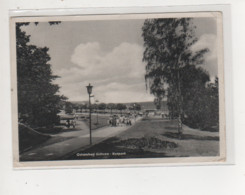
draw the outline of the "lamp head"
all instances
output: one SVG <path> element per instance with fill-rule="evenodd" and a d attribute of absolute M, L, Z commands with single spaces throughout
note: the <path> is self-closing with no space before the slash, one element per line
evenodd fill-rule
<path fill-rule="evenodd" d="M 93 86 L 89 83 L 88 87 L 87 85 L 86 88 L 87 86 L 87 91 L 89 95 L 93 92 L 92 91 Z"/>

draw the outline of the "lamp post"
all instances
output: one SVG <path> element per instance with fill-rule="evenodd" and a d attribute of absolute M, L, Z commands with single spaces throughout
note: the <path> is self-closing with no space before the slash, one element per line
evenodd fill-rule
<path fill-rule="evenodd" d="M 90 136 L 90 145 L 92 145 L 92 139 L 91 124 L 91 102 L 90 98 L 92 97 L 91 94 L 92 94 L 92 90 L 93 86 L 89 83 L 89 84 L 90 85 L 86 86 L 89 97 L 89 122 Z"/>
<path fill-rule="evenodd" d="M 136 104 L 134 102 L 134 120 L 136 123 Z"/>
<path fill-rule="evenodd" d="M 98 105 L 99 101 L 98 100 L 94 101 L 96 102 L 97 112 L 97 126 L 99 124 L 98 119 Z"/>

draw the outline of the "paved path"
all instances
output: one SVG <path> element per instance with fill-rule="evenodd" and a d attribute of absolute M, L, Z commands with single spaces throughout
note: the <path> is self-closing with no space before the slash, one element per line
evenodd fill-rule
<path fill-rule="evenodd" d="M 74 137 L 57 143 L 56 143 L 44 146 L 28 151 L 20 155 L 20 161 L 31 161 L 52 160 L 58 160 L 62 158 L 62 157 L 79 149 L 85 148 L 89 146 L 89 138 L 90 136 L 88 128 L 81 123 L 81 125 L 79 122 L 80 127 L 83 127 L 83 129 L 79 131 L 71 132 L 67 132 L 59 134 L 58 136 L 62 136 L 67 138 L 72 137 Z M 104 140 L 114 136 L 126 130 L 132 126 L 119 126 L 117 127 L 106 127 L 95 130 L 92 131 L 92 143 L 93 145 L 98 143 Z M 138 118 L 137 121 L 142 119 Z"/>
<path fill-rule="evenodd" d="M 67 131 L 63 132 L 64 133 L 59 133 L 58 136 L 65 137 L 76 137 L 81 135 L 88 134 L 89 132 L 89 128 L 85 122 L 83 121 L 78 121 L 77 119 L 76 124 L 76 128 L 71 130 L 71 132 L 68 128 Z"/>

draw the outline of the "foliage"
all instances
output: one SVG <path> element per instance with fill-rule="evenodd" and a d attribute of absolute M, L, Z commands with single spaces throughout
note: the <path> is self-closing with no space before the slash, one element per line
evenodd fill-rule
<path fill-rule="evenodd" d="M 115 109 L 116 109 L 116 105 L 114 103 L 110 103 L 106 105 L 107 107 L 107 109 L 112 109 L 110 110 Z"/>
<path fill-rule="evenodd" d="M 175 93 L 175 89 L 174 91 L 173 88 L 168 88 L 167 100 L 167 104 L 169 112 L 169 115 L 170 119 L 174 119 L 174 118 L 178 117 L 178 105 L 175 103 L 178 102 L 178 99 Z"/>
<path fill-rule="evenodd" d="M 52 81 L 58 77 L 52 74 L 51 65 L 48 63 L 51 59 L 48 53 L 49 48 L 45 47 L 41 48 L 30 44 L 30 35 L 26 35 L 26 33 L 21 30 L 21 26 L 30 24 L 28 23 L 16 23 L 16 39 L 17 61 L 17 70 L 18 92 L 18 107 L 19 117 L 20 121 L 24 122 L 32 126 L 44 126 L 51 125 L 57 122 L 58 118 L 57 114 L 60 108 L 60 102 L 66 98 L 64 96 L 56 95 L 59 90 L 59 86 L 52 83 Z"/>
<path fill-rule="evenodd" d="M 127 109 L 126 105 L 124 104 L 119 103 L 117 104 L 116 105 L 116 109 L 119 110 L 123 110 Z"/>
<path fill-rule="evenodd" d="M 204 54 L 209 50 L 205 48 L 198 51 L 193 52 L 192 47 L 198 40 L 195 35 L 194 29 L 196 28 L 193 23 L 191 18 L 173 18 L 169 19 L 146 19 L 142 28 L 145 48 L 143 59 L 146 63 L 146 72 L 145 77 L 147 86 L 149 86 L 151 92 L 156 97 L 155 102 L 158 108 L 161 106 L 157 103 L 166 95 L 166 90 L 167 88 L 168 106 L 172 118 L 179 116 L 180 126 L 185 115 L 186 117 L 194 123 L 202 120 L 201 124 L 205 120 L 199 118 L 208 112 L 211 113 L 213 108 L 206 105 L 210 97 L 215 96 L 214 94 L 208 93 L 210 87 L 206 87 L 207 83 L 209 80 L 209 76 L 205 71 L 200 68 L 197 68 L 197 65 L 201 65 L 204 61 Z"/>
<path fill-rule="evenodd" d="M 29 149 L 39 145 L 40 144 L 46 141 L 50 138 L 50 135 L 44 134 L 41 133 L 33 129 L 28 126 L 24 125 L 26 124 L 19 123 L 18 127 L 19 131 L 18 137 L 19 139 L 19 149 L 20 153 L 24 152 Z"/>
<path fill-rule="evenodd" d="M 140 109 L 141 111 L 141 105 L 137 103 L 134 104 L 135 110 L 139 111 Z"/>
<path fill-rule="evenodd" d="M 73 112 L 73 108 L 76 109 L 76 106 L 74 105 L 70 102 L 65 102 L 65 113 L 67 114 L 71 114 Z"/>
<path fill-rule="evenodd" d="M 215 83 L 210 83 L 205 87 L 199 87 L 197 86 L 190 89 L 188 93 L 189 93 L 193 94 L 185 101 L 184 111 L 185 115 L 184 123 L 185 123 L 194 128 L 196 128 L 212 130 L 218 131 L 219 123 L 219 110 L 218 89 L 218 79 L 217 77 Z"/>
<path fill-rule="evenodd" d="M 137 110 L 137 111 L 141 110 L 141 105 L 137 103 L 133 103 L 135 104 L 131 104 L 129 108 L 129 110 Z"/>
<path fill-rule="evenodd" d="M 157 97 L 154 99 L 154 103 L 155 105 L 157 110 L 160 110 L 161 108 L 162 98 Z"/>
<path fill-rule="evenodd" d="M 163 98 L 164 98 L 166 91 L 164 87 L 165 87 L 165 85 L 163 81 L 164 80 L 158 77 L 154 77 L 153 79 L 152 77 L 152 82 L 150 88 L 151 93 L 155 96 L 154 103 L 156 107 L 157 110 L 161 109 L 161 103 Z"/>
<path fill-rule="evenodd" d="M 182 18 L 180 19 L 150 19 L 146 20 L 142 29 L 143 31 L 144 44 L 145 48 L 143 59 L 143 61 L 147 62 L 146 69 L 146 73 L 145 77 L 150 81 L 150 87 L 153 94 L 158 90 L 160 90 L 165 83 L 172 84 L 176 84 L 178 80 L 177 81 L 177 77 L 178 69 L 185 66 L 203 64 L 203 55 L 208 49 L 203 49 L 196 52 L 191 51 L 191 46 L 197 42 L 197 38 L 195 37 L 194 30 L 192 30 L 196 27 L 192 24 L 192 20 L 189 18 Z M 163 89 L 161 95 L 164 91 Z"/>
<path fill-rule="evenodd" d="M 84 104 L 79 107 L 82 109 L 88 109 L 90 107 L 86 104 Z"/>
<path fill-rule="evenodd" d="M 101 103 L 98 105 L 98 109 L 101 110 L 105 110 L 106 108 L 106 104 L 105 103 Z"/>

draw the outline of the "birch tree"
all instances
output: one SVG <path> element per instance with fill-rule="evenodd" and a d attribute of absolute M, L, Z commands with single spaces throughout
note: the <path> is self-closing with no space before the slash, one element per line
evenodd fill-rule
<path fill-rule="evenodd" d="M 142 28 L 142 36 L 144 40 L 144 46 L 145 48 L 143 56 L 143 61 L 146 62 L 146 71 L 145 78 L 147 86 L 150 88 L 150 92 L 156 96 L 165 95 L 165 91 L 171 91 L 172 103 L 174 102 L 176 105 L 178 116 L 178 132 L 181 139 L 182 132 L 183 103 L 181 76 L 180 71 L 187 66 L 196 66 L 202 64 L 204 60 L 204 55 L 208 50 L 204 48 L 198 51 L 193 52 L 192 47 L 198 40 L 195 34 L 195 26 L 191 18 L 165 18 L 163 19 L 146 19 Z M 164 89 L 161 94 L 156 95 L 155 91 L 159 90 Z"/>

